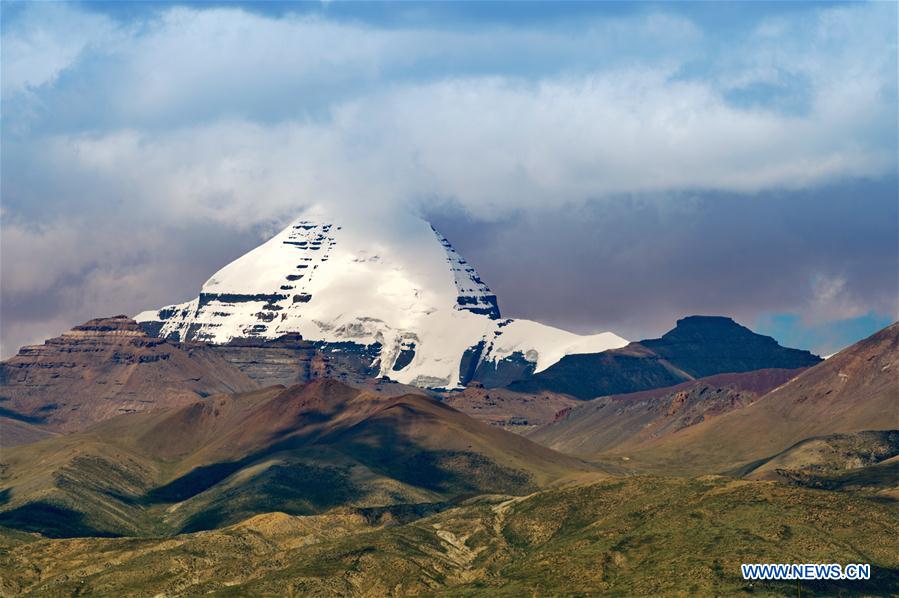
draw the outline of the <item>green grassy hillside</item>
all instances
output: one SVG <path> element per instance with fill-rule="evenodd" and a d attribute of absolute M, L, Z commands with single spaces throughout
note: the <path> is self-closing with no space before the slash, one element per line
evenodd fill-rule
<path fill-rule="evenodd" d="M 398 596 L 412 594 L 473 596 L 618 595 L 796 595 L 796 584 L 748 583 L 738 575 L 741 562 L 804 562 L 871 563 L 872 579 L 867 582 L 802 582 L 802 595 L 895 595 L 899 589 L 899 503 L 872 499 L 861 495 L 809 489 L 774 483 L 710 477 L 689 480 L 640 476 L 547 489 L 526 497 L 482 496 L 406 523 L 401 513 L 381 510 L 347 509 L 317 516 L 262 515 L 222 529 L 161 539 L 87 538 L 51 540 L 12 534 L 0 546 L 0 569 L 9 572 L 1 586 L 6 594 L 85 595 L 320 595 Z"/>

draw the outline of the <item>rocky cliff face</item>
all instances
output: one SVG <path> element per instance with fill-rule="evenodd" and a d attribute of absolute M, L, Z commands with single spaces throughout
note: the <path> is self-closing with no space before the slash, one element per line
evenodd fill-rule
<path fill-rule="evenodd" d="M 360 382 L 378 375 L 378 346 L 372 347 L 350 343 L 334 344 L 305 341 L 298 335 L 286 335 L 278 339 L 267 341 L 256 339 L 239 339 L 225 345 L 209 345 L 210 350 L 241 371 L 260 386 L 267 386 L 279 384 L 288 386 L 320 378 L 330 378 L 352 383 Z"/>
<path fill-rule="evenodd" d="M 551 423 L 559 413 L 582 403 L 565 395 L 547 392 L 535 394 L 520 393 L 501 388 L 488 388 L 478 385 L 472 385 L 463 390 L 442 393 L 442 399 L 445 403 L 469 416 L 505 430 L 523 434 L 540 426 Z"/>
<path fill-rule="evenodd" d="M 257 386 L 250 378 L 206 346 L 174 343 L 147 335 L 135 321 L 125 316 L 92 320 L 40 345 L 22 347 L 18 354 L 0 365 L 0 415 L 48 430 L 70 432 L 117 415 L 186 403 L 211 394 L 249 390 Z"/>

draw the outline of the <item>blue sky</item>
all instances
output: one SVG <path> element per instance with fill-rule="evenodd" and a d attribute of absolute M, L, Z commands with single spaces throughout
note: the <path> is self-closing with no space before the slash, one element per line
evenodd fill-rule
<path fill-rule="evenodd" d="M 439 224 L 499 294 L 505 311 L 580 331 L 611 329 L 630 338 L 658 335 L 687 313 L 723 313 L 794 345 L 828 354 L 897 318 L 896 3 L 888 3 L 213 3 L 2 3 L 2 355 L 99 314 L 139 311 L 192 297 L 207 276 L 294 215 L 299 207 L 317 202 L 348 209 L 416 210 Z"/>

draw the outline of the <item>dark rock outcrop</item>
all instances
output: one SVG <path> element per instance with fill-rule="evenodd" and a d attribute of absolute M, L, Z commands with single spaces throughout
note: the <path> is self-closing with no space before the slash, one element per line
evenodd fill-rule
<path fill-rule="evenodd" d="M 675 328 L 658 339 L 644 340 L 639 343 L 695 378 L 727 372 L 743 372 L 769 368 L 780 368 L 789 369 L 807 367 L 817 364 L 821 359 L 807 351 L 782 347 L 773 338 L 758 334 L 726 317 L 702 316 L 691 316 L 678 320 Z"/>
<path fill-rule="evenodd" d="M 468 377 L 461 377 L 463 383 L 474 381 L 488 388 L 494 388 L 503 387 L 513 382 L 531 377 L 536 369 L 536 362 L 528 361 L 521 352 L 516 352 L 500 360 L 482 360 Z M 465 361 L 463 356 L 463 366 L 459 371 L 464 372 Z"/>

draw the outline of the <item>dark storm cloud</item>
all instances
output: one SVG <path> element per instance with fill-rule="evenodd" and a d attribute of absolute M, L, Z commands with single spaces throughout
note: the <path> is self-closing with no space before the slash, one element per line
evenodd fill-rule
<path fill-rule="evenodd" d="M 461 210 L 449 208 L 434 212 L 431 217 L 499 295 L 503 312 L 508 316 L 534 318 L 582 332 L 611 329 L 633 339 L 653 337 L 667 331 L 676 319 L 690 314 L 723 314 L 752 327 L 774 313 L 797 313 L 810 327 L 860 317 L 873 310 L 881 314 L 896 314 L 899 291 L 897 180 L 893 178 L 877 181 L 855 181 L 797 192 L 772 193 L 754 197 L 715 193 L 649 198 L 620 197 L 551 211 L 519 213 L 502 221 L 474 223 Z M 858 340 L 843 335 L 829 340 L 838 344 Z M 827 351 L 828 346 L 807 346 L 811 349 Z"/>
<path fill-rule="evenodd" d="M 4 358 L 13 353 L 22 345 L 34 343 L 59 334 L 74 325 L 92 318 L 123 313 L 132 315 L 145 308 L 183 301 L 195 296 L 201 284 L 222 265 L 259 244 L 269 233 L 269 229 L 237 230 L 202 223 L 180 228 L 167 225 L 161 229 L 149 220 L 141 226 L 124 225 L 113 218 L 98 217 L 90 221 L 76 220 L 63 227 L 29 228 L 25 238 L 7 222 L 0 243 L 0 263 L 4 285 L 0 313 Z"/>

